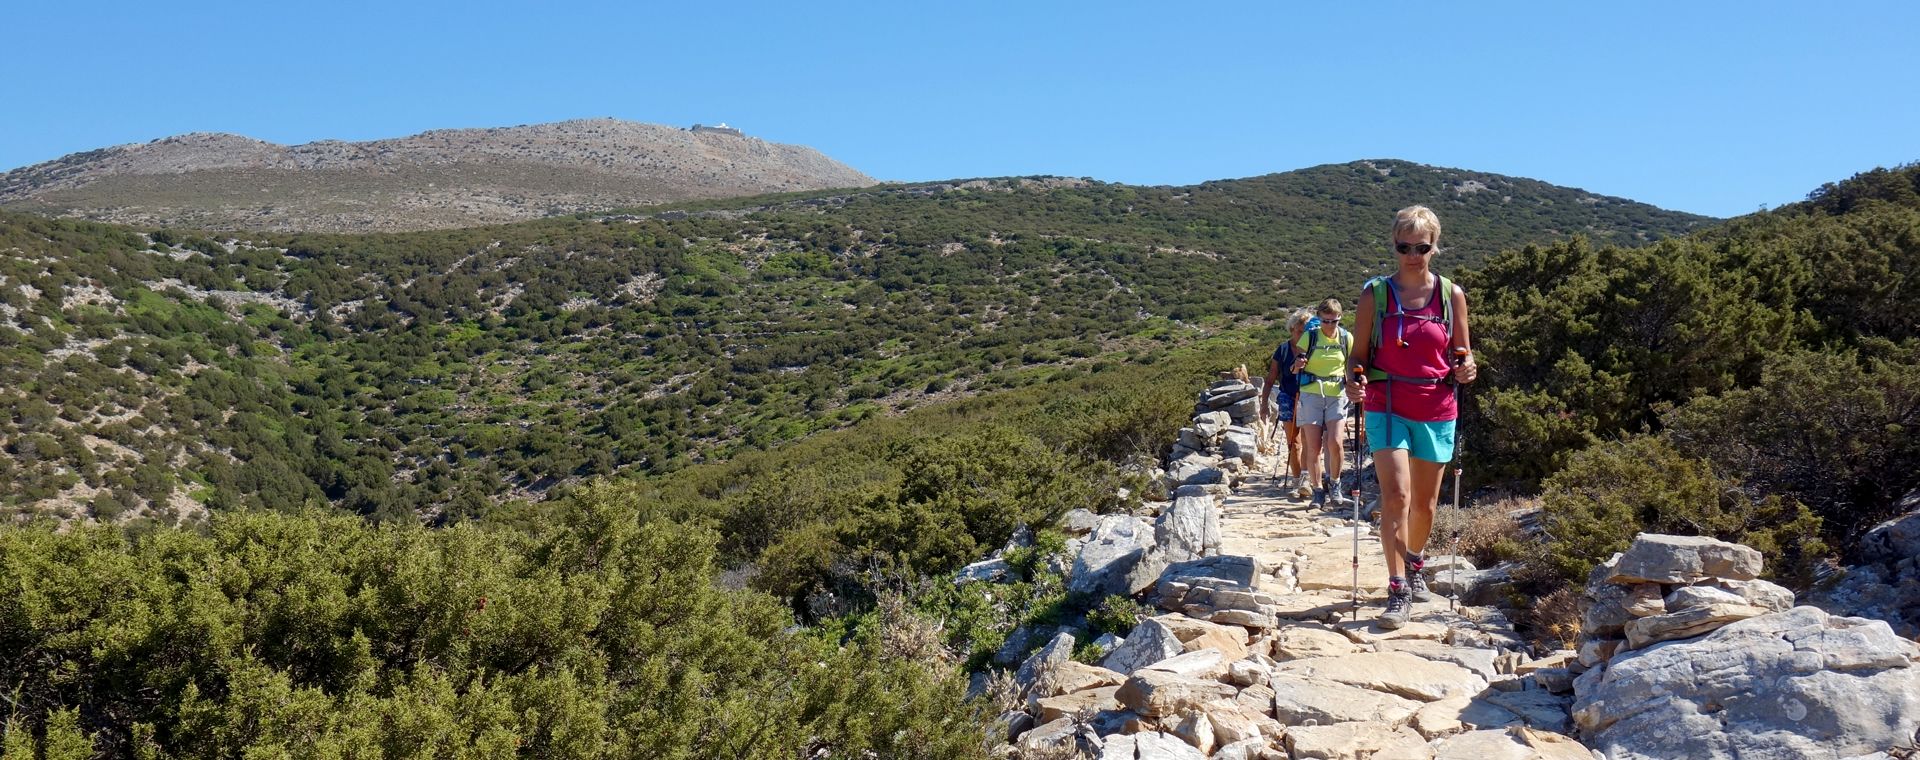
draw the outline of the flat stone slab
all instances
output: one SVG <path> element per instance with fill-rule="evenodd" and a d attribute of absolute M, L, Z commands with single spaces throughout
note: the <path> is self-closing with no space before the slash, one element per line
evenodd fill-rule
<path fill-rule="evenodd" d="M 1487 687 L 1488 681 L 1467 669 L 1450 663 L 1436 662 L 1402 652 L 1377 652 L 1280 662 L 1275 668 L 1276 677 L 1282 674 L 1293 674 L 1312 679 L 1321 679 L 1393 694 L 1422 701 L 1433 701 L 1462 694 L 1474 695 Z"/>
<path fill-rule="evenodd" d="M 1335 542 L 1329 541 L 1328 545 L 1322 547 L 1320 552 L 1306 556 L 1297 565 L 1297 585 L 1302 590 L 1350 590 L 1353 584 L 1352 552 L 1327 551 Z M 1360 554 L 1359 587 L 1363 596 L 1384 596 L 1388 576 L 1384 558 L 1377 542 L 1363 541 Z"/>
<path fill-rule="evenodd" d="M 1034 709 L 1038 714 L 1038 720 L 1044 724 L 1066 717 L 1070 717 L 1085 712 L 1089 713 L 1121 709 L 1121 704 L 1116 695 L 1121 687 L 1116 685 L 1099 687 L 1046 698 L 1037 701 Z"/>
<path fill-rule="evenodd" d="M 1362 651 L 1362 647 L 1338 630 L 1314 623 L 1295 623 L 1275 631 L 1272 647 L 1272 658 L 1280 661 L 1344 655 Z"/>
<path fill-rule="evenodd" d="M 1343 723 L 1326 726 L 1291 726 L 1287 728 L 1285 740 L 1288 751 L 1294 759 L 1347 760 L 1361 758 L 1372 760 L 1430 760 L 1432 752 L 1425 739 L 1411 729 L 1390 727 L 1371 723 Z"/>
<path fill-rule="evenodd" d="M 1403 725 L 1418 711 L 1422 703 L 1388 693 L 1324 680 L 1293 675 L 1277 675 L 1269 682 L 1274 694 L 1272 715 L 1280 722 L 1288 726 L 1323 725 L 1360 721 L 1381 723 L 1396 727 Z"/>

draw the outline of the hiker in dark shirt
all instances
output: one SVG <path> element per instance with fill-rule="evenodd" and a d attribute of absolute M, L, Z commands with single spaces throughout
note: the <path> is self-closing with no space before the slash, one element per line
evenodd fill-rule
<path fill-rule="evenodd" d="M 1287 320 L 1288 338 L 1278 346 L 1270 358 L 1266 378 L 1266 393 L 1262 395 L 1261 415 L 1264 419 L 1275 420 L 1284 427 L 1287 467 L 1281 483 L 1283 490 L 1305 485 L 1306 473 L 1302 464 L 1300 434 L 1294 418 L 1298 392 L 1298 384 L 1291 370 L 1297 353 L 1296 343 L 1304 333 L 1306 323 L 1311 316 L 1307 309 L 1297 309 Z"/>

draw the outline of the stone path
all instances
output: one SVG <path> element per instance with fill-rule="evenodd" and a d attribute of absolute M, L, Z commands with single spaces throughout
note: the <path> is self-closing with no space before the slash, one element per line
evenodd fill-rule
<path fill-rule="evenodd" d="M 1242 468 L 1236 487 L 1207 486 L 1219 511 L 1218 555 L 1169 565 L 1147 597 L 1166 613 L 1144 621 L 1095 668 L 1066 660 L 1074 642 L 1065 634 L 1023 665 L 1030 726 L 1014 745 L 1023 757 L 1052 757 L 1070 742 L 1096 757 L 1138 760 L 1153 758 L 1372 758 L 1462 759 L 1591 758 L 1591 752 L 1571 738 L 1569 678 L 1557 657 L 1535 663 L 1505 617 L 1492 608 L 1416 603 L 1409 624 L 1389 632 L 1373 622 L 1383 607 L 1386 573 L 1377 536 L 1367 523 L 1359 526 L 1360 609 L 1352 606 L 1354 531 L 1347 514 L 1330 514 L 1282 491 L 1264 455 Z"/>

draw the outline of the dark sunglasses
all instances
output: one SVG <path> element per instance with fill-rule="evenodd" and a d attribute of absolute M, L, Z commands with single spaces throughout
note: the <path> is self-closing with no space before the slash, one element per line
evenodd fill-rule
<path fill-rule="evenodd" d="M 1425 255 L 1433 251 L 1434 247 L 1432 244 L 1426 243 L 1413 244 L 1404 242 L 1397 242 L 1394 249 L 1401 254 L 1412 254 Z"/>

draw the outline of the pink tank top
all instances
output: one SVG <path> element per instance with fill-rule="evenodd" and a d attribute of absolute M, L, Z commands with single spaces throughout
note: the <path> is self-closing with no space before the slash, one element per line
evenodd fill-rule
<path fill-rule="evenodd" d="M 1373 349 L 1373 368 L 1396 376 L 1422 378 L 1445 378 L 1449 372 L 1448 354 L 1451 341 L 1448 327 L 1436 320 L 1444 314 L 1444 301 L 1452 294 L 1440 292 L 1436 276 L 1436 284 L 1428 302 L 1422 308 L 1406 310 L 1409 315 L 1431 316 L 1435 319 L 1422 319 L 1399 316 L 1394 313 L 1401 310 L 1396 289 L 1390 280 L 1386 289 L 1389 300 L 1379 334 L 1382 338 Z M 1456 420 L 1457 412 L 1451 385 L 1444 382 L 1432 385 L 1375 380 L 1367 386 L 1365 409 L 1369 412 L 1387 412 L 1388 385 L 1391 385 L 1392 414 L 1411 421 L 1434 422 Z"/>

